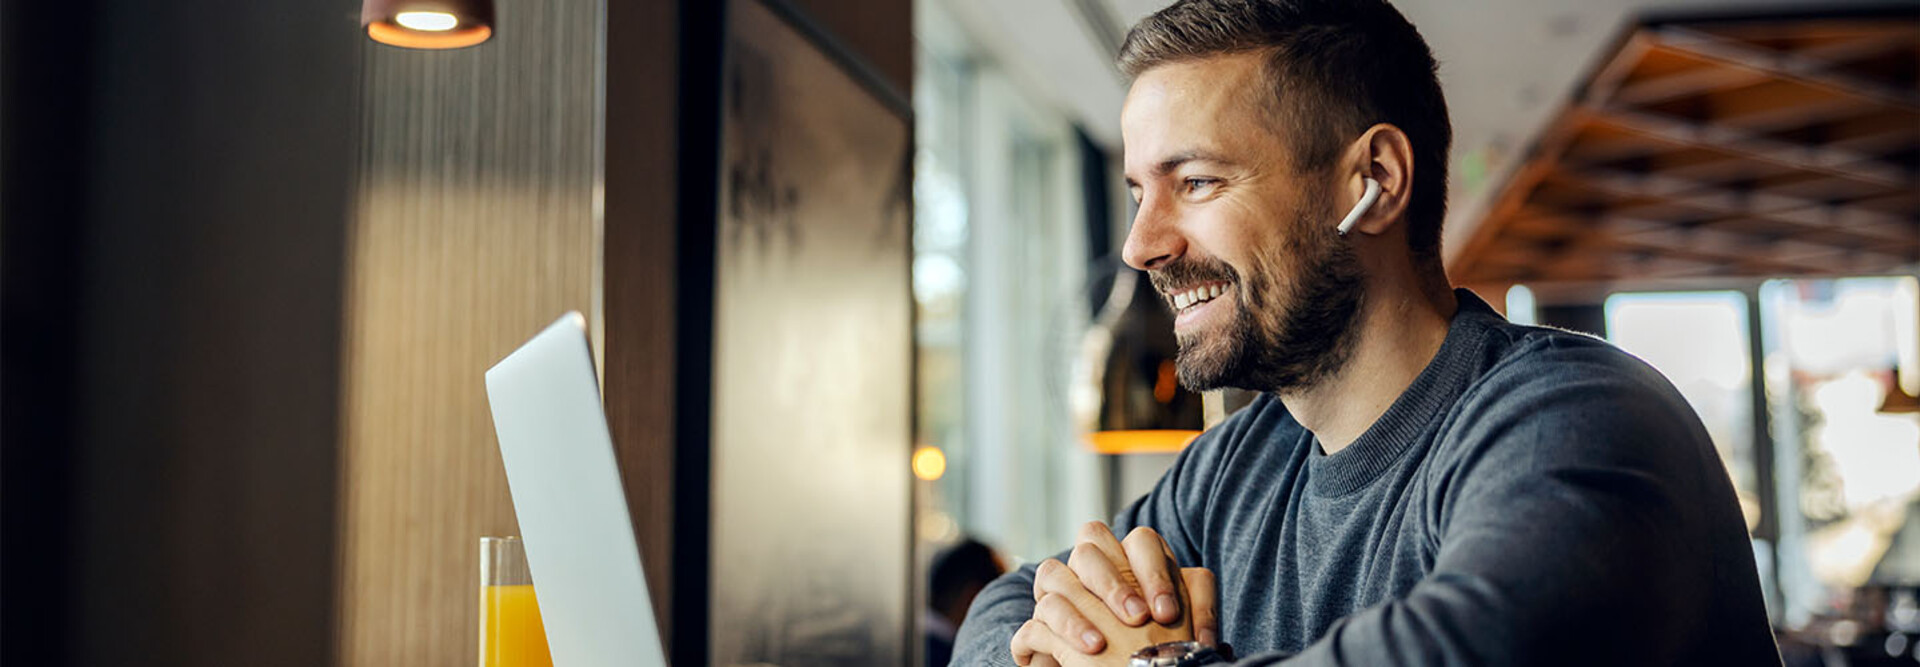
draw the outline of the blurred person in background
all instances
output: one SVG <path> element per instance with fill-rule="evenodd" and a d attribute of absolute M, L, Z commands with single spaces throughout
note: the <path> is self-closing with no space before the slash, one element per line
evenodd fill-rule
<path fill-rule="evenodd" d="M 926 608 L 922 610 L 922 626 L 924 630 L 926 667 L 943 667 L 949 664 L 954 645 L 955 634 L 976 597 L 985 586 L 1006 572 L 1006 568 L 991 548 L 976 539 L 969 537 L 936 553 L 929 569 L 929 594 Z"/>
<path fill-rule="evenodd" d="M 1596 338 L 1509 323 L 1471 292 L 1450 287 L 1439 252 L 1451 129 L 1434 59 L 1420 33 L 1385 0 L 1184 0 L 1141 21 L 1126 38 L 1119 64 L 1133 82 L 1122 113 L 1125 174 L 1139 208 L 1123 254 L 1130 266 L 1147 272 L 1176 315 L 1179 380 L 1193 390 L 1239 387 L 1262 395 L 1186 448 L 1153 490 L 1108 525 L 1089 523 L 1069 552 L 1002 577 L 983 590 L 957 636 L 955 663 L 969 665 L 1200 665 L 1232 662 L 1250 665 L 1779 665 L 1742 514 L 1724 467 L 1693 409 L 1656 370 Z"/>

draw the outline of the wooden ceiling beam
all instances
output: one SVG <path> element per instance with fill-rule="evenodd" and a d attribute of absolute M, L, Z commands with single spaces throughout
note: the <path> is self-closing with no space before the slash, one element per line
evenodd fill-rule
<path fill-rule="evenodd" d="M 1861 237 L 1867 242 L 1920 244 L 1920 232 L 1912 219 L 1868 208 L 1758 190 L 1741 192 L 1727 187 L 1656 174 L 1638 174 L 1598 168 L 1560 170 L 1555 175 L 1621 197 L 1650 198 L 1699 209 L 1721 217 L 1741 216 L 1776 221 L 1805 231 L 1834 230 Z"/>
<path fill-rule="evenodd" d="M 1847 97 L 1834 95 L 1821 89 L 1774 80 L 1711 95 L 1702 100 L 1712 123 L 1752 132 L 1761 133 L 1828 123 L 1840 119 L 1864 115 L 1879 109 Z"/>
<path fill-rule="evenodd" d="M 1740 41 L 1680 26 L 1663 26 L 1652 30 L 1655 40 L 1663 47 L 1681 50 L 1697 57 L 1776 78 L 1826 90 L 1836 95 L 1852 97 L 1867 102 L 1920 113 L 1920 93 L 1892 86 L 1881 81 L 1833 70 L 1833 62 L 1806 57 L 1801 54 L 1766 50 Z"/>
<path fill-rule="evenodd" d="M 1779 271 L 1803 270 L 1807 267 L 1831 263 L 1834 259 L 1852 257 L 1876 257 L 1907 260 L 1920 259 L 1920 246 L 1908 244 L 1904 252 L 1896 248 L 1879 245 L 1864 245 L 1848 247 L 1796 241 L 1771 241 L 1740 233 L 1707 226 L 1691 227 L 1668 226 L 1660 229 L 1647 229 L 1635 225 L 1636 230 L 1611 236 L 1619 241 L 1654 249 L 1681 251 L 1700 259 L 1712 259 L 1747 269 Z M 1599 224 L 1612 224 L 1607 219 Z M 1626 219 L 1629 224 L 1637 221 Z"/>
<path fill-rule="evenodd" d="M 1621 83 L 1607 102 L 1639 106 L 1650 105 L 1682 97 L 1707 93 L 1766 80 L 1774 75 L 1761 69 L 1733 65 L 1721 60 L 1707 60 L 1705 66 L 1672 74 Z M 1852 60 L 1881 53 L 1912 44 L 1913 35 L 1900 31 L 1880 31 L 1845 40 L 1796 49 L 1790 53 L 1808 63 L 1807 67 L 1817 71 L 1825 71 Z M 1657 42 L 1644 48 L 1679 53 L 1691 58 L 1700 58 L 1697 54 Z M 1746 47 L 1758 51 L 1757 47 Z"/>
<path fill-rule="evenodd" d="M 1788 50 L 1819 59 L 1839 62 L 1874 55 L 1920 41 L 1920 27 L 1903 21 L 1868 18 L 1837 18 L 1777 23 L 1760 23 L 1740 21 L 1702 25 L 1699 30 L 1746 43 L 1788 43 L 1792 45 Z"/>
<path fill-rule="evenodd" d="M 1701 124 L 1650 112 L 1619 108 L 1592 109 L 1594 120 L 1681 146 L 1702 149 L 1800 170 L 1836 176 L 1882 188 L 1897 189 L 1913 187 L 1913 178 L 1904 168 L 1878 162 L 1871 157 L 1850 151 L 1821 147 L 1809 147 L 1769 138 L 1757 133 L 1719 125 Z"/>
<path fill-rule="evenodd" d="M 1494 255 L 1511 263 L 1517 255 L 1550 264 L 1577 262 L 1579 258 L 1615 253 L 1671 257 L 1686 261 L 1728 267 L 1732 270 L 1774 272 L 1796 270 L 1798 266 L 1771 251 L 1766 241 L 1735 233 L 1709 228 L 1682 229 L 1669 222 L 1608 213 L 1595 215 L 1552 215 L 1521 221 L 1526 226 L 1564 229 L 1568 235 L 1557 239 L 1517 238 L 1504 239 L 1502 252 Z M 1794 245 L 1796 252 L 1804 249 Z"/>
<path fill-rule="evenodd" d="M 1637 106 L 1647 106 L 1679 98 L 1697 95 L 1762 81 L 1768 78 L 1765 74 L 1746 69 L 1715 66 L 1707 66 L 1691 70 L 1635 82 L 1621 86 L 1616 94 L 1605 102 L 1611 104 Z"/>
<path fill-rule="evenodd" d="M 1828 35 L 1808 34 L 1789 52 L 1801 58 L 1823 63 L 1831 68 L 1853 61 L 1908 47 L 1920 41 L 1920 31 L 1911 26 L 1897 22 L 1889 23 L 1883 21 L 1857 25 L 1859 29 Z M 1818 39 L 1819 43 L 1807 44 L 1806 39 Z M 1738 37 L 1728 36 L 1743 41 L 1750 41 Z"/>
<path fill-rule="evenodd" d="M 1552 253 L 1523 249 L 1499 253 L 1498 265 L 1534 265 L 1531 275 L 1511 276 L 1523 280 L 1588 280 L 1597 275 L 1621 279 L 1641 279 L 1659 277 L 1732 275 L 1793 276 L 1854 272 L 1915 261 L 1920 255 L 1895 253 L 1869 248 L 1855 249 L 1793 243 L 1767 243 L 1709 228 L 1683 229 L 1629 217 L 1606 215 L 1578 222 L 1577 226 L 1593 231 L 1582 233 L 1583 242 L 1559 246 Z M 1626 270 L 1601 272 L 1599 264 Z"/>
<path fill-rule="evenodd" d="M 1655 39 L 1643 31 L 1637 31 L 1629 36 L 1618 52 L 1590 78 L 1582 94 L 1586 104 L 1598 106 L 1610 100 L 1620 88 L 1629 82 L 1634 71 L 1655 45 Z"/>
<path fill-rule="evenodd" d="M 1829 124 L 1820 130 L 1826 140 L 1823 145 L 1855 151 L 1887 152 L 1909 148 L 1920 143 L 1920 116 L 1896 113 L 1884 113 L 1849 119 Z"/>

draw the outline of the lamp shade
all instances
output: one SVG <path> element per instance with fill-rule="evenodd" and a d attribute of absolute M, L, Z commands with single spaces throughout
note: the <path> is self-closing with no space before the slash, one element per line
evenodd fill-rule
<path fill-rule="evenodd" d="M 1202 396 L 1179 386 L 1176 373 L 1177 341 L 1173 332 L 1172 314 L 1144 275 L 1111 259 L 1096 264 L 1091 293 L 1097 309 L 1092 326 L 1082 342 L 1081 365 L 1087 370 L 1075 392 L 1075 404 L 1090 450 L 1105 454 L 1167 453 L 1180 451 L 1201 432 L 1203 421 Z"/>
<path fill-rule="evenodd" d="M 492 36 L 495 14 L 492 0 L 363 0 L 361 21 L 369 37 L 378 42 L 400 47 L 419 49 L 452 49 L 480 44 Z"/>

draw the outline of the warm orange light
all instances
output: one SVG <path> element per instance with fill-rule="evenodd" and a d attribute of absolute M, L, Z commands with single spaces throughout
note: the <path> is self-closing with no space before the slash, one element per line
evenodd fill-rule
<path fill-rule="evenodd" d="M 926 446 L 918 449 L 912 457 L 911 465 L 915 475 L 921 480 L 930 481 L 938 480 L 944 473 L 946 466 L 946 459 L 943 452 L 939 448 L 931 446 Z"/>
<path fill-rule="evenodd" d="M 1156 401 L 1162 404 L 1170 404 L 1175 397 L 1178 384 L 1177 379 L 1177 366 L 1174 360 L 1162 360 L 1159 367 L 1154 388 L 1154 396 Z"/>
<path fill-rule="evenodd" d="M 486 41 L 492 36 L 495 13 L 493 0 L 362 0 L 361 22 L 370 38 L 381 43 L 405 48 L 426 49 L 452 49 L 476 45 Z"/>
<path fill-rule="evenodd" d="M 491 28 L 483 25 L 460 29 L 431 32 L 416 30 L 385 22 L 377 22 L 366 25 L 369 37 L 378 42 L 399 47 L 425 49 L 449 49 L 477 45 L 489 39 L 492 33 Z"/>
<path fill-rule="evenodd" d="M 1095 432 L 1089 435 L 1089 444 L 1094 452 L 1104 454 L 1127 454 L 1178 453 L 1202 432 L 1191 430 L 1170 430 L 1124 430 Z"/>

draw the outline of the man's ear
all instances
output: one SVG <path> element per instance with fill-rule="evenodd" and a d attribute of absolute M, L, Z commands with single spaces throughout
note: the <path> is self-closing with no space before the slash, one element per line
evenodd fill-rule
<path fill-rule="evenodd" d="M 1349 175 L 1342 177 L 1342 188 L 1347 191 L 1348 202 L 1358 203 L 1365 193 L 1367 177 L 1380 183 L 1381 191 L 1377 199 L 1354 225 L 1353 231 L 1369 235 L 1378 235 L 1403 222 L 1412 188 L 1414 165 L 1410 142 L 1404 131 L 1392 124 L 1382 123 L 1371 127 L 1353 143 L 1347 162 Z"/>

